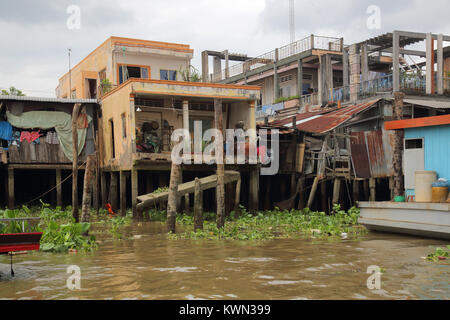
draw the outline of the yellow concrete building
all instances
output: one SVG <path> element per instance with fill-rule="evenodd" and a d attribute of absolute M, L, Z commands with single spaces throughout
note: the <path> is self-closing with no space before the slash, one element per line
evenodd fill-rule
<path fill-rule="evenodd" d="M 100 104 L 100 111 L 98 115 L 98 154 L 101 182 L 102 203 L 110 202 L 114 209 L 118 209 L 118 198 L 122 213 L 130 203 L 135 214 L 138 195 L 148 193 L 159 187 L 168 187 L 171 162 L 171 153 L 173 145 L 171 135 L 177 128 L 186 128 L 193 135 L 194 121 L 201 121 L 203 131 L 214 127 L 214 104 L 220 103 L 222 107 L 223 130 L 243 125 L 245 129 L 256 129 L 255 116 L 255 106 L 260 95 L 260 87 L 255 86 L 220 84 L 184 81 L 186 71 L 190 69 L 190 61 L 193 56 L 193 51 L 188 45 L 113 37 L 111 37 L 91 53 L 60 79 L 56 92 L 58 97 L 97 98 Z M 243 202 L 256 210 L 258 202 L 258 165 L 225 165 L 241 172 L 248 180 L 243 182 L 243 191 L 249 194 L 243 197 Z M 216 165 L 183 165 L 183 178 L 185 181 L 216 172 Z M 131 185 L 131 201 L 127 201 L 127 190 Z M 204 202 L 214 203 L 213 199 L 208 200 L 208 194 Z"/>

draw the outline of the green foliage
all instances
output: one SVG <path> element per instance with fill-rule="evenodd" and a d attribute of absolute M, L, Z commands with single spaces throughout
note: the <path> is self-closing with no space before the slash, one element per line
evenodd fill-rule
<path fill-rule="evenodd" d="M 194 66 L 190 65 L 189 66 L 189 67 L 185 69 L 182 69 L 180 68 L 179 72 L 183 81 L 196 82 L 201 82 L 202 80 L 202 78 L 199 72 Z"/>
<path fill-rule="evenodd" d="M 315 238 L 323 239 L 328 238 L 340 238 L 342 233 L 347 233 L 348 238 L 357 237 L 366 233 L 367 230 L 358 225 L 359 209 L 352 207 L 347 213 L 337 205 L 333 207 L 333 213 L 328 216 L 323 212 L 313 212 L 307 209 L 301 211 L 295 210 L 287 210 L 281 211 L 277 208 L 272 211 L 259 212 L 253 215 L 247 212 L 245 208 L 241 207 L 239 217 L 235 220 L 229 218 L 223 229 L 217 229 L 214 219 L 211 220 L 205 219 L 204 224 L 204 229 L 196 232 L 189 230 L 182 233 L 169 235 L 169 239 L 224 239 L 247 240 L 267 240 L 277 238 L 294 238 L 298 237 Z M 193 217 L 184 215 L 177 217 L 177 222 L 188 227 L 193 226 Z"/>
<path fill-rule="evenodd" d="M 275 100 L 275 103 L 278 103 L 287 101 L 295 99 L 299 99 L 299 96 L 297 95 L 293 96 L 285 97 L 280 97 Z"/>
<path fill-rule="evenodd" d="M 158 188 L 154 191 L 152 192 L 155 194 L 166 192 L 170 191 L 169 190 L 169 187 L 165 186 L 167 187 L 160 187 Z"/>
<path fill-rule="evenodd" d="M 26 221 L 24 222 L 25 232 L 44 232 L 40 242 L 42 251 L 53 252 L 66 252 L 70 249 L 85 251 L 90 251 L 97 248 L 96 240 L 94 236 L 88 237 L 82 235 L 91 229 L 91 223 L 75 223 L 71 213 L 72 209 L 70 206 L 63 209 L 59 207 L 52 209 L 46 204 L 41 201 L 41 207 L 31 208 L 23 205 L 21 209 L 11 210 L 0 210 L 0 218 L 16 218 L 37 216 L 41 218 L 38 224 Z M 0 233 L 15 233 L 22 232 L 22 221 L 15 222 L 0 223 Z"/>
<path fill-rule="evenodd" d="M 104 79 L 101 81 L 101 85 L 103 93 L 104 94 L 108 93 L 112 88 L 112 83 L 108 80 L 110 79 Z"/>
<path fill-rule="evenodd" d="M 13 86 L 12 86 L 8 89 L 10 90 L 1 90 L 1 95 L 5 95 L 20 96 L 25 96 L 25 95 L 22 91 L 18 89 Z"/>
<path fill-rule="evenodd" d="M 132 218 L 130 215 L 128 215 L 124 217 L 120 216 L 117 216 L 113 218 L 107 220 L 107 224 L 109 225 L 109 232 L 115 239 L 119 239 L 120 240 L 124 238 L 124 233 L 123 235 L 122 228 L 123 226 L 127 226 L 131 224 Z"/>
<path fill-rule="evenodd" d="M 429 261 L 438 262 L 443 260 L 447 260 L 450 256 L 450 245 L 447 245 L 447 248 L 441 248 L 439 247 L 435 249 L 435 251 L 427 255 L 426 259 Z"/>

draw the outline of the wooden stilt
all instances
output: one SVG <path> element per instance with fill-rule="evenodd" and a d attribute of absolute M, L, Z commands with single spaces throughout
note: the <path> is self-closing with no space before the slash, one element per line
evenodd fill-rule
<path fill-rule="evenodd" d="M 250 204 L 249 206 L 250 212 L 256 212 L 259 208 L 259 201 L 258 197 L 259 193 L 259 172 L 258 168 L 256 168 L 250 171 L 250 179 L 249 184 L 250 182 L 249 199 Z"/>
<path fill-rule="evenodd" d="M 184 199 L 184 210 L 186 214 L 189 214 L 190 212 L 190 199 L 189 194 L 185 194 Z"/>
<path fill-rule="evenodd" d="M 365 200 L 369 200 L 370 196 L 369 189 L 369 180 L 367 179 L 365 179 L 363 183 L 364 193 L 364 198 Z"/>
<path fill-rule="evenodd" d="M 118 183 L 117 172 L 111 171 L 110 174 L 110 203 L 113 211 L 116 212 L 118 208 Z"/>
<path fill-rule="evenodd" d="M 88 155 L 86 165 L 84 176 L 83 192 L 82 201 L 82 207 L 81 222 L 89 222 L 90 218 L 90 206 L 92 197 L 92 193 L 93 177 L 96 164 L 95 155 Z"/>
<path fill-rule="evenodd" d="M 370 197 L 370 201 L 376 201 L 376 180 L 375 178 L 371 178 L 369 179 Z"/>
<path fill-rule="evenodd" d="M 219 141 L 219 143 L 216 148 L 216 164 L 217 168 L 216 170 L 217 176 L 216 199 L 216 209 L 217 217 L 216 222 L 218 228 L 223 228 L 225 223 L 225 189 L 224 180 L 223 145 L 223 141 Z M 214 99 L 214 116 L 215 128 L 221 133 L 223 138 L 223 118 L 222 99 Z"/>
<path fill-rule="evenodd" d="M 235 199 L 234 206 L 234 213 L 236 220 L 240 215 L 240 209 L 239 204 L 240 206 L 241 185 L 241 177 L 239 177 L 236 183 Z"/>
<path fill-rule="evenodd" d="M 314 199 L 318 184 L 319 180 L 319 177 L 316 176 L 314 179 L 313 183 L 309 196 L 307 204 L 308 209 L 309 207 L 310 209 L 313 203 Z"/>
<path fill-rule="evenodd" d="M 297 208 L 300 210 L 303 210 L 305 206 L 305 177 L 303 176 L 301 176 L 298 181 L 299 195 L 299 200 Z"/>
<path fill-rule="evenodd" d="M 356 180 L 356 178 L 353 182 L 353 204 L 356 205 L 357 201 L 361 200 L 360 199 L 359 192 L 359 180 Z"/>
<path fill-rule="evenodd" d="M 99 176 L 98 166 L 96 165 L 94 169 L 93 176 L 92 195 L 93 207 L 98 213 L 99 207 L 99 183 L 98 174 Z M 97 157 L 96 160 L 95 162 L 97 162 Z"/>
<path fill-rule="evenodd" d="M 78 138 L 77 123 L 79 112 L 81 105 L 79 104 L 75 104 L 72 113 L 72 156 L 73 160 L 72 163 L 72 215 L 76 222 L 79 222 L 78 193 Z"/>
<path fill-rule="evenodd" d="M 203 193 L 201 190 L 201 185 L 200 181 L 196 176 L 195 180 L 194 201 L 194 233 L 198 230 L 202 230 L 203 228 Z"/>
<path fill-rule="evenodd" d="M 297 182 L 296 175 L 297 174 L 293 173 L 291 174 L 290 187 L 290 195 L 292 196 L 296 193 L 297 189 L 296 180 Z"/>
<path fill-rule="evenodd" d="M 265 179 L 265 187 L 264 206 L 264 210 L 270 210 L 271 208 L 271 189 L 270 176 L 266 176 Z"/>
<path fill-rule="evenodd" d="M 58 207 L 62 207 L 62 187 L 61 183 L 62 179 L 62 174 L 61 169 L 56 169 L 56 204 Z"/>
<path fill-rule="evenodd" d="M 101 191 L 101 198 L 102 208 L 105 208 L 106 206 L 108 194 L 107 182 L 106 173 L 102 170 L 100 174 L 101 178 L 101 185 L 100 183 Z"/>
<path fill-rule="evenodd" d="M 138 188 L 138 170 L 132 168 L 131 173 L 131 196 L 133 218 L 142 218 L 144 217 L 139 217 L 137 210 L 137 206 Z"/>
<path fill-rule="evenodd" d="M 334 181 L 333 191 L 333 195 L 332 204 L 339 204 L 340 191 L 341 185 L 341 181 L 339 178 L 335 178 Z"/>
<path fill-rule="evenodd" d="M 128 174 L 124 171 L 120 171 L 119 175 L 119 179 L 120 199 L 120 212 L 121 216 L 126 216 L 126 205 L 127 201 L 126 196 L 127 191 L 126 174 Z"/>
<path fill-rule="evenodd" d="M 178 192 L 179 175 L 181 174 L 181 166 L 176 164 L 172 161 L 171 169 L 170 182 L 168 198 L 167 207 L 167 231 L 174 233 L 176 232 L 176 216 Z"/>
<path fill-rule="evenodd" d="M 168 186 L 167 176 L 166 172 L 162 172 L 158 174 L 158 184 L 159 188 L 169 187 Z M 161 202 L 160 205 L 160 210 L 166 210 L 167 206 L 167 203 L 163 202 Z"/>
<path fill-rule="evenodd" d="M 14 183 L 14 169 L 12 168 L 8 168 L 8 208 L 10 209 L 14 209 L 15 205 Z"/>
<path fill-rule="evenodd" d="M 328 211 L 328 201 L 326 180 L 322 180 L 320 184 L 321 186 L 321 205 L 323 213 Z"/>
<path fill-rule="evenodd" d="M 390 177 L 388 178 L 389 182 L 390 196 L 390 200 L 393 201 L 394 199 L 394 177 Z"/>

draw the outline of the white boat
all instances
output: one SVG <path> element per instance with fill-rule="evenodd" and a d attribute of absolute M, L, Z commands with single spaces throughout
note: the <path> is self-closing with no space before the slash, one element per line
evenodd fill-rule
<path fill-rule="evenodd" d="M 429 203 L 407 202 L 359 202 L 360 214 L 359 223 L 363 224 L 370 230 L 395 233 L 401 233 L 434 238 L 445 239 L 450 239 L 450 203 Z"/>

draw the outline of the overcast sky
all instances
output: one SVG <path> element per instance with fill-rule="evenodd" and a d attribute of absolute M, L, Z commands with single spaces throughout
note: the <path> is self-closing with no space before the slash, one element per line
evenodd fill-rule
<path fill-rule="evenodd" d="M 0 0 L 0 88 L 14 86 L 25 91 L 27 95 L 42 96 L 53 96 L 59 77 L 68 70 L 67 48 L 72 48 L 72 67 L 111 35 L 161 41 L 185 43 L 190 44 L 194 51 L 193 65 L 201 71 L 200 56 L 203 50 L 226 50 L 256 56 L 289 43 L 289 0 L 149 0 L 145 1 L 135 0 L 120 1 L 64 0 Z M 450 0 L 409 0 L 405 1 L 383 0 L 366 1 L 362 0 L 295 0 L 295 26 L 296 40 L 311 34 L 335 37 L 344 37 L 345 43 L 349 44 L 396 29 L 401 30 L 450 34 Z M 366 12 L 370 5 L 378 5 L 381 15 L 380 29 L 369 29 L 366 22 L 371 15 Z M 80 29 L 68 29 L 67 22 L 71 15 L 66 11 L 71 4 L 80 7 Z"/>

